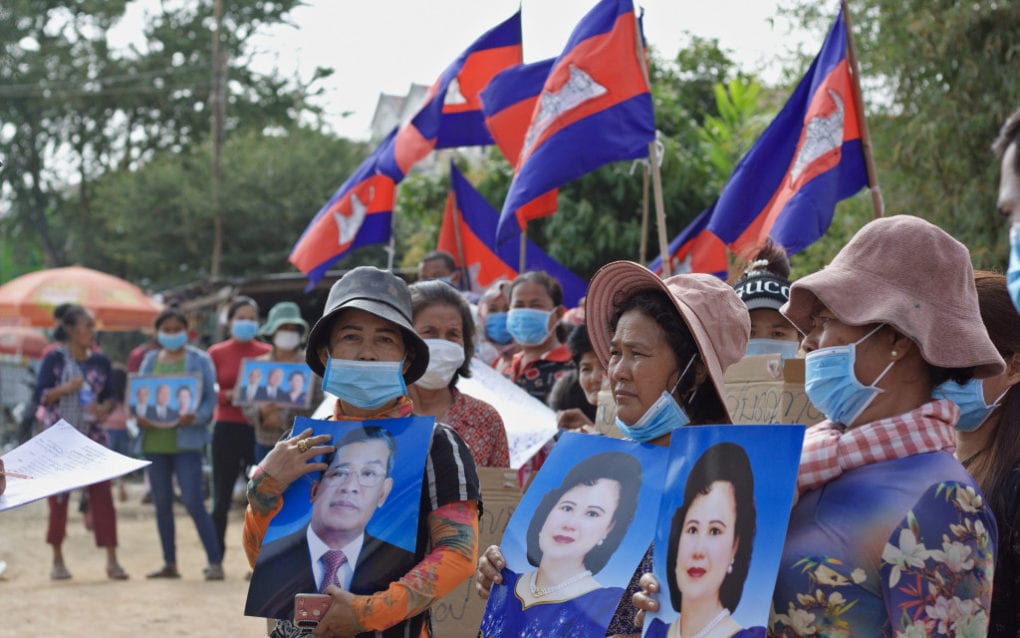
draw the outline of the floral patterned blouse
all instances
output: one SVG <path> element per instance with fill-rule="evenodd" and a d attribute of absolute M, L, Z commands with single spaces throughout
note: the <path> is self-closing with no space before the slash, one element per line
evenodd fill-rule
<path fill-rule="evenodd" d="M 803 495 L 793 510 L 774 595 L 769 635 L 782 637 L 817 636 L 872 637 L 985 636 L 988 628 L 997 540 L 996 521 L 973 480 L 949 452 L 941 451 L 881 462 L 850 470 L 828 483 Z"/>
<path fill-rule="evenodd" d="M 505 468 L 510 466 L 507 434 L 501 417 L 496 409 L 488 403 L 465 394 L 453 387 L 453 401 L 445 414 L 439 420 L 453 428 L 467 444 L 474 457 L 476 466 Z"/>

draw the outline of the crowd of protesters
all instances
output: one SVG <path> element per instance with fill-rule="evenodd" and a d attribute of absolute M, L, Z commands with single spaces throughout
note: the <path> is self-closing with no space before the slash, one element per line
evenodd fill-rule
<path fill-rule="evenodd" d="M 413 562 L 392 580 L 364 593 L 325 587 L 334 602 L 314 633 L 318 635 L 428 635 L 430 606 L 473 575 L 483 598 L 504 578 L 506 562 L 500 546 L 478 547 L 478 518 L 483 506 L 476 468 L 510 465 L 506 427 L 497 409 L 457 388 L 474 364 L 490 366 L 535 399 L 555 409 L 559 428 L 594 434 L 597 408 L 610 410 L 623 438 L 666 447 L 677 427 L 733 423 L 726 401 L 725 371 L 746 355 L 768 354 L 805 359 L 805 394 L 826 419 L 808 429 L 802 451 L 795 499 L 775 587 L 769 635 L 826 635 L 824 594 L 802 565 L 824 555 L 842 583 L 838 613 L 840 636 L 925 635 L 919 622 L 938 613 L 920 602 L 931 592 L 884 586 L 883 564 L 892 555 L 911 557 L 896 532 L 905 521 L 923 538 L 960 545 L 954 570 L 966 573 L 967 597 L 982 601 L 966 617 L 989 636 L 1020 636 L 1020 262 L 1020 110 L 1005 123 L 995 148 L 1001 163 L 998 210 L 1012 222 L 1007 274 L 973 271 L 968 248 L 943 230 L 915 216 L 893 215 L 867 223 L 823 270 L 790 281 L 790 263 L 781 246 L 766 244 L 731 286 L 708 274 L 678 274 L 664 280 L 639 264 L 619 260 L 597 270 L 581 306 L 566 309 L 560 284 L 544 272 L 529 272 L 468 294 L 452 256 L 437 251 L 424 256 L 414 285 L 373 267 L 355 268 L 333 286 L 321 317 L 310 325 L 291 301 L 272 306 L 261 323 L 258 303 L 244 296 L 233 300 L 225 312 L 230 337 L 205 351 L 189 344 L 189 319 L 173 306 L 155 318 L 152 340 L 132 352 L 125 368 L 113 365 L 95 344 L 95 323 L 87 308 L 68 304 L 56 310 L 55 344 L 40 363 L 35 398 L 40 428 L 64 418 L 93 439 L 128 454 L 125 373 L 197 375 L 201 388 L 199 405 L 166 425 L 135 414 L 162 551 L 162 565 L 148 578 L 178 578 L 173 510 L 175 481 L 206 553 L 205 580 L 222 580 L 228 515 L 236 480 L 251 470 L 244 527 L 238 534 L 253 567 L 269 523 L 282 507 L 285 488 L 303 475 L 326 469 L 311 458 L 332 448 L 329 437 L 291 429 L 295 417 L 310 414 L 329 392 L 331 419 L 357 421 L 418 415 L 435 417 Z M 268 402 L 239 406 L 236 400 L 241 362 L 248 359 L 307 364 L 316 375 L 307 411 Z M 617 609 L 605 609 L 610 635 L 640 635 L 644 612 L 658 610 L 663 590 L 651 573 L 652 551 L 649 547 Z M 116 581 L 130 578 L 118 561 L 116 512 L 111 481 L 86 488 L 88 518 L 98 546 L 106 549 L 106 576 Z M 70 495 L 51 496 L 46 541 L 53 547 L 52 580 L 71 579 L 62 551 Z M 956 529 L 947 489 L 968 495 L 971 518 L 988 536 Z M 732 619 L 701 627 L 693 616 L 679 623 L 683 635 L 733 636 L 742 630 Z M 207 457 L 212 467 L 211 510 L 206 508 L 202 473 Z M 274 636 L 305 635 L 306 631 L 284 620 L 271 629 Z M 939 581 L 940 595 L 956 597 L 952 583 Z M 977 558 L 991 555 L 994 570 Z"/>

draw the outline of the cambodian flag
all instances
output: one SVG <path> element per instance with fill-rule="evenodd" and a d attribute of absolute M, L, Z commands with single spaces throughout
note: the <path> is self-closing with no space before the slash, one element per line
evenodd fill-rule
<path fill-rule="evenodd" d="M 481 95 L 485 122 L 495 143 L 510 163 L 516 168 L 535 107 L 549 74 L 556 60 L 554 58 L 538 62 L 514 66 L 501 72 L 492 79 Z M 519 227 L 523 229 L 528 221 L 555 214 L 558 204 L 558 189 L 553 189 L 519 208 L 516 212 Z"/>
<path fill-rule="evenodd" d="M 668 249 L 672 274 L 702 273 L 712 274 L 726 281 L 728 273 L 728 257 L 726 245 L 714 234 L 707 227 L 714 211 L 714 204 L 693 219 L 691 224 L 669 243 Z M 662 271 L 662 260 L 660 254 L 647 267 L 661 277 Z"/>
<path fill-rule="evenodd" d="M 391 226 L 396 184 L 401 177 L 392 175 L 394 141 L 396 133 L 396 128 L 339 188 L 313 219 L 295 245 L 288 260 L 309 277 L 310 285 L 317 283 L 331 266 L 353 248 L 390 241 Z"/>
<path fill-rule="evenodd" d="M 495 248 L 495 235 L 499 214 L 451 163 L 450 174 L 453 206 L 449 206 L 441 228 L 438 249 L 451 253 L 460 267 L 466 270 L 470 280 L 472 290 L 481 291 L 499 278 L 511 280 L 521 272 L 519 246 L 515 243 L 508 243 Z M 526 267 L 523 271 L 541 270 L 556 279 L 563 289 L 564 303 L 567 307 L 574 307 L 585 294 L 587 283 L 528 240 L 526 247 Z M 459 221 L 460 249 L 457 244 L 457 232 L 453 226 Z"/>
<path fill-rule="evenodd" d="M 651 96 L 639 56 L 642 46 L 631 0 L 601 0 L 576 26 L 563 52 L 555 61 L 533 112 L 516 167 L 516 173 L 504 202 L 498 225 L 497 243 L 502 244 L 521 232 L 515 213 L 532 200 L 609 162 L 644 157 L 655 136 L 654 113 Z"/>
<path fill-rule="evenodd" d="M 742 257 L 749 258 L 769 236 L 792 253 L 798 252 L 820 238 L 830 225 L 836 203 L 855 194 L 868 183 L 859 124 L 861 115 L 856 106 L 855 87 L 846 57 L 847 37 L 843 17 L 838 15 L 820 52 L 784 107 L 746 155 L 741 159 L 720 195 L 708 228 Z"/>
<path fill-rule="evenodd" d="M 522 62 L 521 15 L 519 11 L 508 19 L 481 36 L 445 69 L 426 94 L 425 102 L 412 119 L 400 128 L 396 138 L 395 151 L 396 162 L 401 172 L 406 175 L 412 166 L 436 148 L 493 144 L 492 139 L 485 125 L 479 94 L 498 72 Z"/>

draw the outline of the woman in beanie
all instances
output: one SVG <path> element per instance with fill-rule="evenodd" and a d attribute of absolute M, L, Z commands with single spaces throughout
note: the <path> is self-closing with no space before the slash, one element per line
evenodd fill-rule
<path fill-rule="evenodd" d="M 976 275 L 977 293 L 983 322 L 993 343 L 1007 363 L 1007 371 L 998 376 L 972 380 L 963 386 L 951 380 L 939 386 L 934 396 L 952 400 L 959 406 L 961 415 L 956 425 L 956 456 L 979 484 L 998 523 L 999 549 L 995 572 L 989 637 L 1014 638 L 1020 633 L 1020 384 L 1020 317 L 1012 304 L 1003 275 L 979 271 Z"/>
<path fill-rule="evenodd" d="M 790 269 L 788 258 L 782 247 L 768 239 L 765 245 L 748 265 L 743 277 L 734 284 L 735 291 L 748 308 L 751 321 L 751 330 L 746 355 L 779 354 L 784 358 L 795 358 L 800 347 L 801 334 L 778 310 L 789 300 L 790 283 L 789 279 Z"/>
<path fill-rule="evenodd" d="M 812 402 L 828 419 L 807 430 L 798 479 L 798 500 L 792 512 L 775 591 L 770 632 L 776 636 L 834 635 L 857 636 L 983 636 L 988 627 L 997 539 L 995 519 L 975 481 L 953 455 L 959 408 L 950 401 L 933 399 L 933 389 L 949 379 L 959 382 L 1002 375 L 1006 366 L 981 322 L 970 257 L 966 247 L 932 224 L 912 216 L 902 215 L 874 220 L 861 229 L 826 268 L 794 282 L 783 314 L 805 335 L 806 367 L 805 391 Z"/>
<path fill-rule="evenodd" d="M 616 424 L 626 438 L 668 447 L 673 429 L 690 425 L 731 423 L 725 402 L 724 372 L 744 355 L 749 327 L 748 313 L 731 288 L 714 276 L 699 274 L 679 275 L 663 280 L 642 265 L 619 260 L 602 267 L 591 280 L 585 302 L 587 324 L 592 347 L 608 373 L 617 408 Z M 601 611 L 610 615 L 607 635 L 618 634 L 637 635 L 642 631 L 629 595 L 638 591 L 638 579 L 652 571 L 650 549 L 646 553 L 617 609 Z M 492 583 L 503 583 L 506 563 L 497 546 L 490 546 L 480 560 L 476 578 L 478 594 L 487 597 Z M 733 634 L 742 628 L 725 613 L 715 627 Z M 702 626 L 682 628 L 692 635 L 706 628 Z M 546 588 L 556 583 L 537 583 Z"/>

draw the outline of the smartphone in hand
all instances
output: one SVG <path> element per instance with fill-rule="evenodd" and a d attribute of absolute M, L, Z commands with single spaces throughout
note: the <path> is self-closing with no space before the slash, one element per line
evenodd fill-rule
<path fill-rule="evenodd" d="M 310 593 L 300 593 L 295 595 L 294 616 L 294 622 L 298 627 L 309 628 L 315 628 L 325 615 L 333 603 L 332 597 L 328 594 Z"/>

